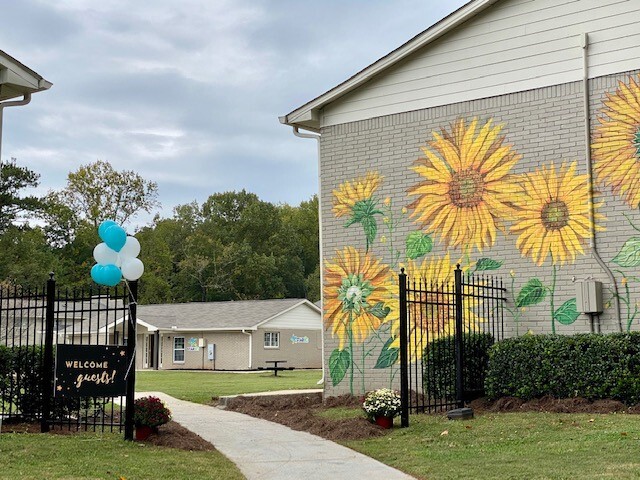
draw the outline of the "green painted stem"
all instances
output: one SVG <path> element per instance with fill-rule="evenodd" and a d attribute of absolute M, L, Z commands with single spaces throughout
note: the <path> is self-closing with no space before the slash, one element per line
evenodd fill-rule
<path fill-rule="evenodd" d="M 556 265 L 553 265 L 553 274 L 552 287 L 550 290 L 550 302 L 552 322 L 552 333 L 556 335 L 555 318 L 554 296 L 555 292 L 557 275 L 557 269 Z"/>
<path fill-rule="evenodd" d="M 354 393 L 354 384 L 353 386 L 354 378 L 354 362 L 353 337 L 352 327 L 353 321 L 353 314 L 351 311 L 349 314 L 349 322 L 347 332 L 349 338 L 349 342 L 350 364 L 350 392 L 352 396 Z"/>

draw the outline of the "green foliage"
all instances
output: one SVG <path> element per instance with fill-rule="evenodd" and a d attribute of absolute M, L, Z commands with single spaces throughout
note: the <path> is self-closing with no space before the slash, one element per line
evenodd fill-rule
<path fill-rule="evenodd" d="M 147 396 L 135 399 L 134 404 L 134 422 L 136 426 L 145 426 L 154 428 L 168 423 L 171 419 L 171 412 L 158 397 L 152 396 Z"/>
<path fill-rule="evenodd" d="M 343 380 L 345 375 L 351 364 L 351 357 L 349 351 L 336 349 L 330 354 L 329 365 L 329 369 L 333 386 L 338 385 Z"/>
<path fill-rule="evenodd" d="M 501 267 L 504 261 L 499 261 L 488 258 L 480 258 L 476 263 L 475 267 L 475 271 L 482 271 L 495 270 Z"/>
<path fill-rule="evenodd" d="M 540 303 L 546 297 L 547 289 L 542 284 L 540 280 L 536 278 L 532 278 L 523 286 L 518 295 L 516 301 L 516 307 L 520 308 Z"/>
<path fill-rule="evenodd" d="M 43 383 L 42 370 L 43 348 L 38 346 L 8 347 L 1 346 L 0 351 L 0 389 L 4 390 L 3 397 L 15 406 L 23 419 L 30 421 L 37 420 L 42 409 L 42 403 Z"/>
<path fill-rule="evenodd" d="M 579 315 L 578 311 L 577 313 L 576 299 L 574 298 L 567 301 L 560 307 L 554 312 L 554 318 L 560 323 L 564 325 L 569 325 L 575 322 Z"/>
<path fill-rule="evenodd" d="M 381 369 L 388 368 L 396 363 L 399 355 L 399 349 L 390 347 L 394 340 L 391 336 L 384 344 L 380 354 L 374 367 L 376 369 Z"/>
<path fill-rule="evenodd" d="M 618 254 L 611 260 L 622 267 L 635 267 L 640 266 L 640 237 L 633 237 L 628 240 L 625 243 Z"/>
<path fill-rule="evenodd" d="M 530 335 L 504 340 L 494 345 L 490 351 L 489 369 L 485 383 L 486 392 L 490 397 L 511 396 L 528 399 L 550 395 L 558 398 L 581 397 L 592 399 L 614 398 L 628 404 L 640 403 L 640 333 L 600 335 L 592 334 L 580 334 L 572 336 Z"/>
<path fill-rule="evenodd" d="M 11 159 L 11 161 L 0 161 L 0 232 L 4 232 L 8 227 L 24 213 L 32 213 L 41 209 L 42 205 L 42 199 L 34 196 L 22 196 L 21 191 L 26 188 L 36 188 L 39 184 L 39 175 L 25 167 L 21 167 L 16 164 L 16 159 Z"/>
<path fill-rule="evenodd" d="M 428 390 L 429 394 L 435 398 L 446 399 L 454 399 L 456 395 L 456 378 L 455 335 L 437 339 L 429 343 L 425 349 L 423 361 L 424 369 L 423 380 L 424 388 Z M 463 367 L 463 379 L 465 392 L 476 394 L 483 390 L 484 379 L 487 371 L 489 358 L 489 349 L 494 343 L 494 337 L 487 333 L 465 333 L 463 337 L 464 360 Z"/>
<path fill-rule="evenodd" d="M 419 231 L 414 231 L 409 234 L 406 239 L 406 256 L 410 259 L 415 259 L 423 256 L 431 251 L 433 246 L 433 241 L 430 235 L 424 234 Z"/>

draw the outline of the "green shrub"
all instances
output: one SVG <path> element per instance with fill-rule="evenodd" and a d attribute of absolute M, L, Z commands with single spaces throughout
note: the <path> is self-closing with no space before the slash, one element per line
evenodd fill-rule
<path fill-rule="evenodd" d="M 592 400 L 610 398 L 619 400 L 629 405 L 640 403 L 640 333 L 624 334 L 579 334 L 571 336 L 539 335 L 527 335 L 498 342 L 489 350 L 489 367 L 485 381 L 485 390 L 488 397 L 515 396 L 526 400 L 549 395 L 557 398 L 582 397 Z"/>
<path fill-rule="evenodd" d="M 42 410 L 43 383 L 42 366 L 44 348 L 36 346 L 13 347 L 13 373 L 16 386 L 15 390 L 14 403 L 20 412 L 22 417 L 28 420 L 34 420 L 38 419 Z"/>
<path fill-rule="evenodd" d="M 423 381 L 425 390 L 434 398 L 451 400 L 456 398 L 455 335 L 441 338 L 429 343 L 425 349 L 423 361 L 424 368 Z M 488 365 L 489 349 L 494 343 L 494 337 L 487 333 L 468 333 L 463 336 L 464 353 L 463 376 L 465 395 L 466 399 L 483 392 L 484 380 Z"/>
<path fill-rule="evenodd" d="M 9 388 L 10 384 L 10 380 L 13 370 L 13 350 L 5 346 L 0 345 L 0 391 L 4 391 L 4 390 Z"/>

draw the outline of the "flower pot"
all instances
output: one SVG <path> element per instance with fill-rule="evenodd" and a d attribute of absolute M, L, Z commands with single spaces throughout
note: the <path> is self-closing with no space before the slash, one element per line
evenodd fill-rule
<path fill-rule="evenodd" d="M 393 427 L 393 417 L 380 416 L 376 416 L 375 419 L 375 423 L 385 429 L 389 429 Z"/>
<path fill-rule="evenodd" d="M 150 436 L 153 431 L 152 427 L 146 426 L 137 426 L 135 430 L 135 439 L 140 441 L 145 440 Z"/>

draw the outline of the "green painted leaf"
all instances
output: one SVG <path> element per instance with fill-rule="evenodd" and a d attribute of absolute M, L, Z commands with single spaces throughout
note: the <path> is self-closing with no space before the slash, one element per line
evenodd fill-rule
<path fill-rule="evenodd" d="M 539 279 L 535 278 L 531 278 L 520 291 L 516 300 L 516 307 L 520 308 L 536 304 L 542 301 L 546 296 L 547 291 Z"/>
<path fill-rule="evenodd" d="M 558 308 L 554 314 L 554 318 L 560 323 L 564 325 L 570 325 L 575 322 L 579 315 L 577 311 L 576 301 L 575 297 L 565 302 L 562 306 Z"/>
<path fill-rule="evenodd" d="M 387 306 L 385 306 L 383 302 L 379 302 L 369 309 L 369 313 L 380 319 L 384 319 L 389 313 L 391 309 Z"/>
<path fill-rule="evenodd" d="M 393 338 L 389 338 L 385 343 L 374 367 L 376 369 L 381 369 L 388 368 L 395 364 L 398 358 L 399 354 L 399 348 L 390 348 L 391 343 L 395 340 Z"/>
<path fill-rule="evenodd" d="M 330 356 L 329 363 L 329 368 L 333 386 L 338 385 L 344 378 L 347 371 L 351 365 L 351 357 L 348 351 L 344 350 L 334 349 Z"/>
<path fill-rule="evenodd" d="M 499 268 L 503 265 L 503 261 L 499 261 L 488 258 L 480 258 L 476 263 L 475 270 L 480 271 L 495 270 Z"/>
<path fill-rule="evenodd" d="M 418 231 L 414 231 L 409 234 L 406 239 L 406 256 L 410 259 L 416 259 L 432 251 L 433 241 L 430 235 Z"/>
<path fill-rule="evenodd" d="M 367 247 L 373 243 L 375 239 L 377 232 L 377 224 L 375 219 L 372 215 L 367 217 L 364 217 L 361 221 L 365 234 L 367 242 Z"/>
<path fill-rule="evenodd" d="M 623 267 L 635 267 L 640 266 L 640 237 L 632 237 L 625 243 L 620 251 L 612 261 L 617 264 Z"/>

